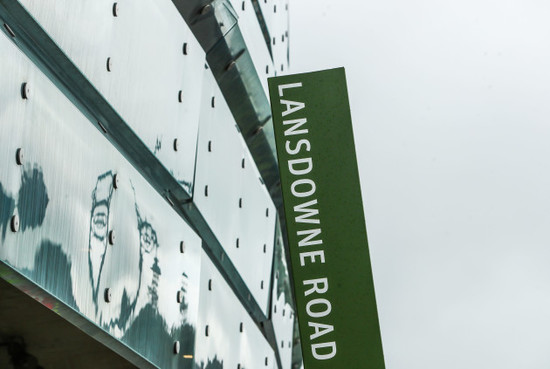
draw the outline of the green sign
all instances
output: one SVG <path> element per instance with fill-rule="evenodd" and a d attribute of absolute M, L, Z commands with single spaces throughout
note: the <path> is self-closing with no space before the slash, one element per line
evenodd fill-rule
<path fill-rule="evenodd" d="M 277 150 L 297 307 L 297 311 L 305 369 L 384 369 L 384 361 L 366 232 L 344 68 L 271 78 L 269 85 Z"/>

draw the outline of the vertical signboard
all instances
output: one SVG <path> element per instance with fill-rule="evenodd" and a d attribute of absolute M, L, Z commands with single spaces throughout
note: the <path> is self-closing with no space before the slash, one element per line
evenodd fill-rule
<path fill-rule="evenodd" d="M 305 369 L 384 369 L 384 361 L 366 232 L 344 68 L 309 73 L 270 78 L 269 85 L 286 221 L 304 362 Z"/>

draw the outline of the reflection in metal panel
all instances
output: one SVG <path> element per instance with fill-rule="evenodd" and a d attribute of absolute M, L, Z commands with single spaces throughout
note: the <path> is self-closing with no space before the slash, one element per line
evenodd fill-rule
<path fill-rule="evenodd" d="M 62 303 L 57 312 L 76 325 L 96 323 L 84 331 L 104 343 L 123 342 L 158 367 L 216 367 L 219 358 L 240 368 L 289 367 L 287 338 L 292 336 L 291 317 L 287 282 L 282 243 L 274 247 L 276 210 L 259 174 L 257 164 L 276 204 L 280 202 L 265 86 L 266 76 L 274 74 L 280 59 L 288 60 L 286 37 L 275 43 L 271 61 L 271 44 L 262 43 L 262 29 L 252 5 L 259 1 L 218 0 L 208 4 L 203 0 L 113 1 L 60 0 L 50 4 L 25 0 L 4 0 L 0 5 L 0 17 L 9 24 L 0 38 L 0 84 L 0 159 L 0 275 L 14 267 L 13 275 L 22 273 L 40 286 L 35 296 L 47 296 Z M 227 342 L 235 338 L 227 320 L 227 307 L 207 308 L 216 301 L 230 301 L 233 307 L 229 320 L 240 319 L 238 342 L 231 354 L 215 341 L 202 341 L 204 326 L 197 327 L 200 260 L 203 252 L 214 261 L 204 261 L 223 290 L 222 297 L 209 297 L 207 290 L 201 289 L 201 316 L 212 322 L 218 339 Z M 279 4 L 271 16 L 270 27 L 275 35 L 288 28 L 288 16 Z M 205 55 L 195 37 L 208 45 L 208 61 L 226 97 L 221 94 L 209 70 L 204 72 Z M 200 344 L 216 344 L 194 355 L 195 333 Z M 287 0 L 261 0 L 271 7 Z M 205 238 L 202 242 L 181 217 Z M 190 32 L 181 15 L 190 23 L 195 35 Z M 286 316 L 272 312 L 275 307 Z M 186 16 L 181 9 L 193 10 Z M 174 206 L 173 210 L 158 193 Z M 233 118 L 237 117 L 241 135 Z"/>
<path fill-rule="evenodd" d="M 22 0 L 23 4 L 67 55 L 115 109 L 186 190 L 192 193 L 202 71 L 205 60 L 205 53 L 170 0 L 154 1 L 138 0 L 115 3 L 110 0 L 79 1 L 69 0 L 60 0 L 53 2 L 41 2 Z"/>
<path fill-rule="evenodd" d="M 223 278 L 204 253 L 202 257 L 199 312 L 196 346 L 196 361 L 199 368 L 277 368 L 273 350 L 262 335 L 259 329 L 244 309 Z"/>
<path fill-rule="evenodd" d="M 289 368 L 291 367 L 294 344 L 294 326 L 295 314 L 292 307 L 293 302 L 290 283 L 290 277 L 288 272 L 287 259 L 283 245 L 283 238 L 279 222 L 277 222 L 275 247 L 271 304 L 271 309 L 270 316 L 273 324 L 278 350 L 283 368 Z"/>
<path fill-rule="evenodd" d="M 274 76 L 274 68 L 270 53 L 266 46 L 262 31 L 251 0 L 232 0 L 232 3 L 239 17 L 238 24 L 255 67 L 258 76 L 262 84 L 266 96 L 268 96 L 267 82 L 267 78 Z"/>
<path fill-rule="evenodd" d="M 0 158 L 0 260 L 26 276 L 47 291 L 155 364 L 162 368 L 192 367 L 192 360 L 174 354 L 175 343 L 179 342 L 180 352 L 192 355 L 194 351 L 194 337 L 197 324 L 201 241 L 166 202 L 53 84 L 2 34 L 0 38 L 0 83 L 2 87 L 0 94 Z"/>
<path fill-rule="evenodd" d="M 233 118 L 209 70 L 206 70 L 203 91 L 203 101 L 197 155 L 196 188 L 193 200 L 209 224 L 214 233 L 245 282 L 253 296 L 266 314 L 268 310 L 268 304 L 275 226 L 276 210 L 263 183 Z"/>

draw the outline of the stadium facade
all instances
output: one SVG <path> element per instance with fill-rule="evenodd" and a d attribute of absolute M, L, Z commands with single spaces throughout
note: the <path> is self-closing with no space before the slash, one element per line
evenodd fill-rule
<path fill-rule="evenodd" d="M 289 61 L 288 0 L 90 0 L 0 0 L 0 154 L 0 365 L 17 368 L 121 368 L 125 367 L 158 368 L 289 369 L 300 365 L 299 341 L 295 336 L 295 318 L 283 235 L 285 231 L 266 78 L 288 71 Z"/>

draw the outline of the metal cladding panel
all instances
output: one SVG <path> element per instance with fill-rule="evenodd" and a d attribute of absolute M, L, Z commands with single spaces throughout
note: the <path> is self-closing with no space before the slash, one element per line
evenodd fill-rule
<path fill-rule="evenodd" d="M 295 313 L 292 307 L 293 302 L 291 292 L 290 281 L 288 273 L 288 269 L 280 226 L 278 224 L 276 233 L 276 237 L 274 263 L 274 280 L 272 288 L 271 309 L 271 320 L 273 324 L 278 350 L 280 356 L 283 369 L 291 368 L 293 348 Z"/>
<path fill-rule="evenodd" d="M 274 76 L 274 66 L 268 49 L 255 11 L 251 0 L 232 0 L 232 4 L 238 15 L 238 25 L 241 31 L 242 35 L 255 67 L 258 76 L 262 84 L 266 96 L 269 96 L 267 85 L 267 78 Z"/>
<path fill-rule="evenodd" d="M 203 104 L 201 118 L 197 155 L 196 190 L 193 200 L 211 228 L 213 232 L 248 287 L 252 295 L 265 314 L 269 309 L 268 304 L 275 229 L 276 210 L 232 116 L 210 71 L 206 70 L 205 75 Z"/>
<path fill-rule="evenodd" d="M 175 178 L 188 192 L 192 193 L 203 67 L 205 60 L 205 53 L 170 0 L 153 1 L 141 0 L 117 2 L 110 0 L 60 0 L 49 2 L 22 0 L 21 2 L 74 63 L 107 100 Z"/>
<path fill-rule="evenodd" d="M 276 74 L 284 73 L 288 71 L 288 46 L 289 24 L 288 11 L 289 7 L 288 0 L 258 0 L 268 31 L 270 39 L 272 54 L 272 58 Z"/>
<path fill-rule="evenodd" d="M 272 42 L 273 58 L 273 62 L 278 75 L 288 72 L 288 49 L 289 45 L 288 36 L 289 23 L 288 18 L 288 0 L 274 0 L 277 11 L 274 15 L 272 25 L 270 32 Z"/>
<path fill-rule="evenodd" d="M 293 309 L 285 299 L 285 295 L 276 295 L 276 289 L 273 289 L 272 320 L 275 331 L 275 335 L 277 340 L 278 351 L 281 358 L 282 366 L 284 368 L 291 368 L 292 360 L 294 322 L 295 314 Z M 279 282 L 277 277 L 274 282 L 275 284 Z"/>
<path fill-rule="evenodd" d="M 273 350 L 256 325 L 206 254 L 203 253 L 201 271 L 200 295 L 198 328 L 197 332 L 195 361 L 199 369 L 244 368 L 277 368 Z"/>
<path fill-rule="evenodd" d="M 193 355 L 195 331 L 197 324 L 200 270 L 201 240 L 168 204 L 61 92 L 1 33 L 0 43 L 0 159 L 0 261 L 12 267 L 48 292 L 156 365 L 163 368 L 192 368 L 192 361 L 174 353 L 175 343 L 179 341 L 180 353 Z"/>

